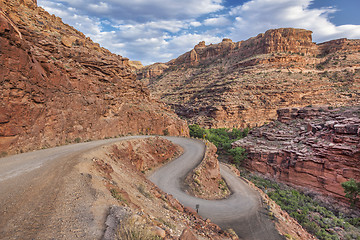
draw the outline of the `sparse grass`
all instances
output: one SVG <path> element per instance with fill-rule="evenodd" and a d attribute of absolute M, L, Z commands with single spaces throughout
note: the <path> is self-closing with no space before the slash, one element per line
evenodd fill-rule
<path fill-rule="evenodd" d="M 124 202 L 126 204 L 127 204 L 127 200 L 115 189 L 110 189 L 111 195 L 116 199 L 119 201 Z"/>
<path fill-rule="evenodd" d="M 9 154 L 8 153 L 4 151 L 0 153 L 0 158 L 5 157 Z"/>
<path fill-rule="evenodd" d="M 152 195 L 148 192 L 146 191 L 144 185 L 140 184 L 137 188 L 139 192 L 147 198 L 151 199 L 152 197 Z"/>
<path fill-rule="evenodd" d="M 227 185 L 225 181 L 222 179 L 218 181 L 219 185 L 219 190 L 220 188 L 225 195 L 227 193 L 231 190 L 229 190 Z"/>
<path fill-rule="evenodd" d="M 154 240 L 161 239 L 161 238 L 152 234 L 150 230 L 146 225 L 140 224 L 135 223 L 133 219 L 129 218 L 127 218 L 121 222 L 119 228 L 118 226 L 117 235 L 117 239 L 120 240 Z"/>
<path fill-rule="evenodd" d="M 157 218 L 157 220 L 166 226 L 171 229 L 176 230 L 176 226 L 172 224 L 169 222 L 168 222 L 161 218 Z"/>

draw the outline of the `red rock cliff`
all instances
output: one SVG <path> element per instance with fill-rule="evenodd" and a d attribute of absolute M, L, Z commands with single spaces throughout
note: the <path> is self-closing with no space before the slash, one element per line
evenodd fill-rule
<path fill-rule="evenodd" d="M 73 28 L 63 23 L 60 18 L 50 15 L 41 8 L 36 7 L 36 1 L 20 1 L 10 0 L 0 3 L 0 67 L 0 93 L 2 101 L 0 103 L 0 152 L 26 151 L 34 148 L 55 146 L 76 140 L 77 141 L 131 134 L 153 134 L 188 135 L 186 122 L 181 120 L 164 105 L 151 99 L 148 91 L 136 78 L 131 70 L 127 59 L 109 52 Z"/>
<path fill-rule="evenodd" d="M 360 181 L 360 171 L 359 167 L 360 161 L 360 107 L 353 108 L 331 109 L 326 108 L 282 109 L 278 111 L 278 120 L 262 127 L 252 130 L 248 137 L 234 143 L 233 146 L 240 146 L 246 148 L 248 155 L 248 159 L 243 164 L 249 169 L 278 179 L 285 182 L 311 189 L 322 193 L 327 194 L 344 199 L 344 191 L 340 184 L 352 178 Z"/>
<path fill-rule="evenodd" d="M 139 79 L 147 84 L 152 94 L 173 107 L 177 114 L 187 119 L 191 123 L 195 123 L 207 127 L 217 128 L 222 127 L 235 128 L 254 127 L 276 119 L 276 109 L 290 107 L 302 107 L 311 105 L 351 106 L 360 104 L 360 40 L 339 39 L 319 44 L 312 43 L 311 31 L 302 29 L 283 28 L 269 30 L 245 41 L 235 42 L 225 38 L 221 43 L 207 45 L 202 41 L 190 51 L 165 64 L 152 65 L 144 68 L 144 74 L 138 74 Z"/>

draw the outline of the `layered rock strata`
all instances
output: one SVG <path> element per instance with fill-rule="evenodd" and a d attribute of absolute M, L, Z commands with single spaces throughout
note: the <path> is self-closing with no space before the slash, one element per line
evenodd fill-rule
<path fill-rule="evenodd" d="M 244 164 L 246 168 L 275 178 L 281 181 L 310 189 L 345 200 L 344 193 L 341 183 L 353 178 L 360 181 L 360 107 L 331 109 L 331 107 L 322 107 L 312 108 L 302 108 L 282 109 L 278 110 L 278 121 L 272 122 L 259 128 L 253 129 L 246 138 L 233 143 L 233 147 L 244 147 L 248 153 L 248 157 Z"/>
<path fill-rule="evenodd" d="M 192 123 L 196 123 L 208 127 L 254 127 L 276 119 L 276 109 L 290 107 L 304 107 L 310 105 L 319 105 L 323 104 L 336 106 L 360 104 L 360 40 L 340 39 L 318 44 L 312 42 L 312 31 L 301 29 L 283 28 L 269 30 L 245 41 L 233 42 L 229 39 L 224 39 L 221 43 L 207 45 L 202 41 L 190 51 L 167 63 L 150 65 L 142 69 L 138 76 L 144 83 L 148 84 L 152 94 L 171 106 L 177 114 L 187 119 Z"/>
<path fill-rule="evenodd" d="M 112 53 L 93 42 L 83 34 L 70 26 L 63 23 L 60 18 L 49 14 L 41 8 L 36 6 L 36 1 L 28 0 L 24 1 L 11 0 L 0 2 L 0 96 L 2 100 L 0 104 L 0 152 L 9 153 L 27 151 L 31 149 L 48 147 L 73 142 L 131 134 L 164 134 L 188 136 L 187 123 L 181 120 L 163 104 L 152 99 L 148 90 L 136 78 L 128 59 Z"/>

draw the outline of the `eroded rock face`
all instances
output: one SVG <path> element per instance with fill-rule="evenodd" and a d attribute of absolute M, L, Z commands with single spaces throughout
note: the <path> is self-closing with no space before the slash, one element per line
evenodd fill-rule
<path fill-rule="evenodd" d="M 158 137 L 150 137 L 152 138 L 130 140 L 128 141 L 123 141 L 118 144 L 113 146 L 112 152 L 113 159 L 120 159 L 123 161 L 128 161 L 130 165 L 132 165 L 139 171 L 146 171 L 155 167 L 161 166 L 163 164 L 177 157 L 182 153 L 182 149 L 168 140 Z"/>
<path fill-rule="evenodd" d="M 186 186 L 187 184 L 186 190 L 188 193 L 194 196 L 205 199 L 221 199 L 225 198 L 230 195 L 230 191 L 227 186 L 225 182 L 222 178 L 220 174 L 220 169 L 219 162 L 217 158 L 217 149 L 215 145 L 210 142 L 206 142 L 206 150 L 204 158 L 200 165 L 198 166 L 188 174 L 185 180 Z"/>
<path fill-rule="evenodd" d="M 249 169 L 275 178 L 288 183 L 312 189 L 319 192 L 340 198 L 344 200 L 344 191 L 340 184 L 352 178 L 360 181 L 360 171 L 359 167 L 360 161 L 360 107 L 332 109 L 324 108 L 304 108 L 282 109 L 278 111 L 278 121 L 263 126 L 252 130 L 249 135 L 245 138 L 233 143 L 233 147 L 240 146 L 245 148 L 248 154 L 248 158 L 243 165 Z"/>
<path fill-rule="evenodd" d="M 276 119 L 276 112 L 278 108 L 295 107 L 304 107 L 310 105 L 328 105 L 339 106 L 360 104 L 360 40 L 341 39 L 319 44 L 312 43 L 311 31 L 301 29 L 283 28 L 271 30 L 245 41 L 235 42 L 225 38 L 221 43 L 207 45 L 202 41 L 190 51 L 167 63 L 163 64 L 161 70 L 152 71 L 148 69 L 158 69 L 159 64 L 145 67 L 143 72 L 138 74 L 138 78 L 148 85 L 152 94 L 171 106 L 178 114 L 192 122 L 208 127 L 254 127 Z"/>
<path fill-rule="evenodd" d="M 36 1 L 24 1 L 11 0 L 0 2 L 0 73 L 0 93 L 1 97 L 0 108 L 0 152 L 12 153 L 18 151 L 27 151 L 31 149 L 59 145 L 69 142 L 103 138 L 129 134 L 163 134 L 188 136 L 187 123 L 181 120 L 164 105 L 152 99 L 147 88 L 137 81 L 128 59 L 112 53 L 95 43 L 73 28 L 63 23 L 60 18 L 50 15 L 41 8 L 36 7 Z"/>

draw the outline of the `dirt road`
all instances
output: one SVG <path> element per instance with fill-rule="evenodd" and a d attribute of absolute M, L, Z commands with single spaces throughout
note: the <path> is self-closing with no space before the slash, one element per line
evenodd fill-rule
<path fill-rule="evenodd" d="M 118 139 L 111 139 L 70 145 L 16 155 L 0 159 L 0 239 L 78 239 L 101 239 L 102 233 L 90 208 L 94 203 L 98 193 L 92 188 L 90 176 L 81 174 L 75 167 L 81 160 L 79 156 L 84 153 L 98 147 L 134 137 L 126 137 Z"/>
<path fill-rule="evenodd" d="M 91 176 L 83 174 L 76 169 L 76 165 L 81 162 L 80 155 L 103 145 L 110 144 L 118 141 L 142 137 L 125 137 L 116 139 L 111 139 L 71 145 L 16 155 L 0 159 L 0 239 L 100 239 L 102 235 L 102 229 L 99 224 L 91 209 L 99 194 L 91 187 Z M 228 183 L 233 193 L 228 199 L 217 201 L 206 201 L 188 195 L 183 192 L 182 180 L 187 173 L 200 162 L 204 151 L 204 144 L 198 141 L 183 138 L 167 137 L 171 141 L 182 146 L 185 151 L 182 156 L 161 168 L 149 178 L 165 191 L 172 194 L 185 205 L 195 208 L 196 203 L 200 205 L 200 214 L 223 227 L 231 227 L 244 239 L 281 239 L 262 209 L 258 195 L 238 178 L 231 173 L 225 166 L 221 166 L 221 172 Z"/>
<path fill-rule="evenodd" d="M 275 229 L 274 225 L 269 219 L 266 211 L 262 205 L 259 195 L 243 181 L 239 178 L 225 165 L 221 164 L 221 174 L 226 181 L 232 192 L 229 198 L 222 200 L 205 200 L 190 196 L 183 191 L 184 187 L 183 185 L 184 179 L 188 172 L 198 165 L 201 161 L 204 153 L 204 143 L 195 140 L 180 138 L 167 138 L 184 148 L 185 152 L 182 156 L 159 169 L 148 178 L 152 181 L 164 191 L 171 194 L 176 198 L 184 205 L 195 209 L 197 204 L 199 205 L 199 213 L 202 217 L 211 219 L 215 223 L 224 228 L 232 228 L 241 238 L 249 240 L 269 240 L 284 239 Z"/>

